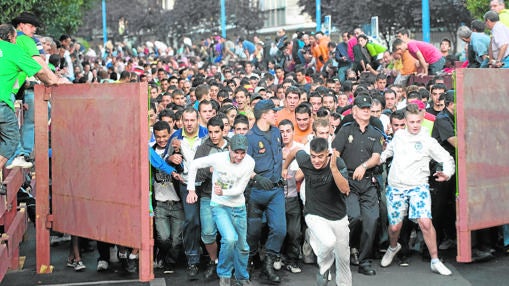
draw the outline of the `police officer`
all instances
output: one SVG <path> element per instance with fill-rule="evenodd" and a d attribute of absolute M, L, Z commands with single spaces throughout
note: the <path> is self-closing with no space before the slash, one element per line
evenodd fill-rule
<path fill-rule="evenodd" d="M 332 143 L 332 147 L 338 151 L 345 162 L 348 170 L 348 179 L 351 192 L 347 199 L 347 211 L 350 222 L 350 242 L 359 241 L 356 239 L 360 232 L 359 267 L 358 272 L 366 275 L 377 275 L 371 264 L 370 258 L 376 233 L 377 223 L 379 215 L 379 210 L 376 179 L 373 171 L 378 163 L 382 149 L 380 132 L 376 131 L 374 127 L 369 124 L 370 120 L 370 116 L 371 96 L 361 94 L 356 97 L 354 103 L 352 110 L 355 121 L 351 123 L 343 125 Z"/>
<path fill-rule="evenodd" d="M 256 123 L 247 134 L 249 145 L 247 152 L 256 162 L 252 179 L 252 184 L 248 200 L 248 227 L 247 238 L 250 249 L 250 264 L 251 266 L 253 256 L 257 254 L 261 233 L 262 223 L 262 215 L 265 211 L 269 232 L 265 246 L 266 254 L 261 273 L 263 278 L 273 283 L 280 283 L 280 277 L 274 272 L 273 265 L 275 258 L 279 255 L 282 244 L 286 235 L 285 200 L 283 188 L 284 184 L 281 176 L 282 170 L 282 145 L 281 134 L 279 130 L 275 125 L 276 119 L 276 109 L 272 100 L 261 100 L 254 106 L 254 115 L 256 119 Z"/>

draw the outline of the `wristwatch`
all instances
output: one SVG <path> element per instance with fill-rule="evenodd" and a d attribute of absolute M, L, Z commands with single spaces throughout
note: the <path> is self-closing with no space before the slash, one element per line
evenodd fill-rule
<path fill-rule="evenodd" d="M 365 162 L 360 165 L 365 169 L 367 169 L 367 164 Z"/>

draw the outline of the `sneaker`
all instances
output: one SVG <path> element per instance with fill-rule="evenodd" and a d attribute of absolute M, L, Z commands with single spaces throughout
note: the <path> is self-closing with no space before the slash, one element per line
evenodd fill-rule
<path fill-rule="evenodd" d="M 453 240 L 451 239 L 447 239 L 441 242 L 439 246 L 439 250 L 447 250 L 455 246 L 456 244 L 457 243 Z"/>
<path fill-rule="evenodd" d="M 296 262 L 292 262 L 292 263 L 287 264 L 285 268 L 289 271 L 293 273 L 298 273 L 302 272 L 302 270 Z"/>
<path fill-rule="evenodd" d="M 67 258 L 66 265 L 67 267 L 74 268 L 76 264 L 75 260 L 72 258 Z"/>
<path fill-rule="evenodd" d="M 281 269 L 284 264 L 282 261 L 282 260 L 280 256 L 277 256 L 274 261 L 273 263 L 273 267 L 274 269 L 280 271 L 278 270 L 282 270 Z"/>
<path fill-rule="evenodd" d="M 209 262 L 205 271 L 204 275 L 205 279 L 207 279 L 216 278 L 217 276 L 216 272 L 217 264 L 216 265 L 215 261 L 209 261 Z"/>
<path fill-rule="evenodd" d="M 316 285 L 319 286 L 325 286 L 329 283 L 328 282 L 329 271 L 327 271 L 323 274 L 320 274 L 319 270 L 318 273 L 316 275 Z"/>
<path fill-rule="evenodd" d="M 75 263 L 74 269 L 76 272 L 83 271 L 85 268 L 86 270 L 86 267 L 81 260 L 76 262 Z"/>
<path fill-rule="evenodd" d="M 232 286 L 251 286 L 254 284 L 249 280 L 233 280 L 233 282 Z"/>
<path fill-rule="evenodd" d="M 231 278 L 221 277 L 220 279 L 219 286 L 230 286 L 231 284 Z M 188 271 L 189 269 L 189 268 L 193 266 L 194 265 L 192 265 L 188 267 Z"/>
<path fill-rule="evenodd" d="M 166 274 L 171 274 L 175 272 L 175 268 L 173 264 L 169 263 L 167 265 L 163 265 L 163 273 Z"/>
<path fill-rule="evenodd" d="M 135 273 L 137 270 L 137 259 L 129 259 L 131 258 L 127 259 L 127 263 L 125 269 L 127 272 L 131 273 Z"/>
<path fill-rule="evenodd" d="M 61 238 L 59 236 L 55 236 L 53 235 L 51 236 L 50 237 L 50 246 L 54 246 L 58 245 L 61 241 Z"/>
<path fill-rule="evenodd" d="M 408 257 L 403 255 L 403 256 L 400 257 L 400 261 L 399 265 L 402 267 L 408 267 L 409 265 L 409 259 Z"/>
<path fill-rule="evenodd" d="M 187 269 L 187 274 L 188 280 L 197 280 L 199 279 L 198 274 L 199 270 L 198 265 L 189 265 Z"/>
<path fill-rule="evenodd" d="M 100 272 L 108 270 L 109 266 L 109 263 L 107 261 L 103 260 L 99 260 L 97 266 L 97 271 Z"/>
<path fill-rule="evenodd" d="M 164 267 L 163 261 L 161 260 L 155 260 L 153 263 L 153 268 L 156 269 L 163 269 Z"/>
<path fill-rule="evenodd" d="M 397 253 L 401 250 L 402 246 L 398 243 L 395 250 L 390 247 L 388 248 L 381 261 L 381 266 L 384 267 L 388 267 L 392 262 Z"/>
<path fill-rule="evenodd" d="M 431 263 L 431 271 L 438 274 L 447 276 L 452 274 L 452 273 L 441 261 L 437 261 L 439 262 Z"/>
<path fill-rule="evenodd" d="M 27 162 L 24 157 L 25 156 L 17 156 L 11 163 L 11 164 L 6 166 L 7 169 L 11 169 L 15 167 L 19 167 L 25 169 L 34 167 L 32 166 L 34 165 L 30 162 Z"/>

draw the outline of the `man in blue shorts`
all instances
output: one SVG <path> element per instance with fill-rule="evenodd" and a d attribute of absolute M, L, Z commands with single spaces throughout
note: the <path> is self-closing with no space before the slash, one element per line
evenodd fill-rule
<path fill-rule="evenodd" d="M 417 221 L 422 232 L 431 257 L 431 270 L 442 275 L 451 275 L 451 271 L 438 259 L 438 255 L 435 229 L 431 220 L 431 200 L 428 179 L 430 174 L 429 163 L 431 159 L 443 164 L 443 170 L 437 171 L 433 174 L 437 181 L 448 181 L 455 172 L 454 159 L 429 133 L 421 129 L 423 116 L 416 104 L 408 104 L 405 110 L 406 129 L 396 131 L 392 141 L 388 144 L 386 149 L 381 155 L 380 161 L 384 162 L 388 157 L 393 157 L 392 165 L 388 177 L 388 185 L 386 195 L 389 224 L 389 231 L 390 245 L 381 261 L 381 267 L 388 267 L 397 253 L 402 249 L 401 245 L 397 242 L 404 217 L 408 211 L 409 219 Z"/>

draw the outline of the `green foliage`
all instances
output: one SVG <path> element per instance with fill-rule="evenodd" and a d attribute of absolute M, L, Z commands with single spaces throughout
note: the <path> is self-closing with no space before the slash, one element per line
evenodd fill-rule
<path fill-rule="evenodd" d="M 474 19 L 482 19 L 484 14 L 488 11 L 490 10 L 490 0 L 466 0 L 466 6 L 469 11 Z"/>
<path fill-rule="evenodd" d="M 10 23 L 13 18 L 14 18 L 22 12 L 31 10 L 35 3 L 40 2 L 36 0 L 0 0 L 0 11 L 3 11 L 0 15 L 0 23 Z"/>
<path fill-rule="evenodd" d="M 0 7 L 2 11 L 0 18 L 2 23 L 6 23 L 10 21 L 22 12 L 26 11 L 30 11 L 39 17 L 43 24 L 42 28 L 38 30 L 38 34 L 48 34 L 59 37 L 62 34 L 71 34 L 75 33 L 82 23 L 84 12 L 87 9 L 94 3 L 99 3 L 99 0 L 0 0 Z"/>

